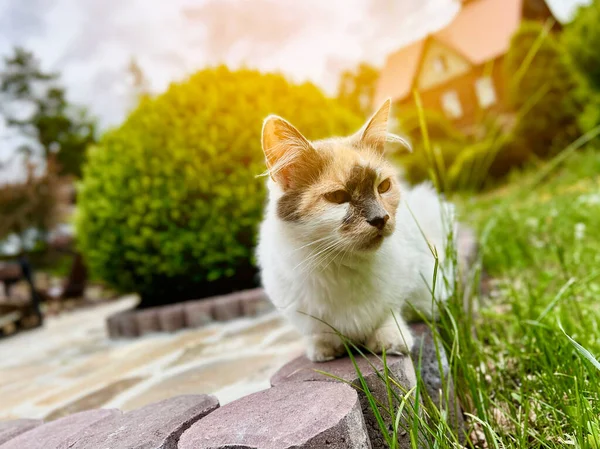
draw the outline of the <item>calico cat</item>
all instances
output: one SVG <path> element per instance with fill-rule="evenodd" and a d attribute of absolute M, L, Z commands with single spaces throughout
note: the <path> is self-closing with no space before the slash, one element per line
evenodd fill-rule
<path fill-rule="evenodd" d="M 431 248 L 437 251 L 440 267 L 446 264 L 447 235 L 454 224 L 452 205 L 439 200 L 435 190 L 430 185 L 421 185 L 411 189 L 402 184 L 395 169 L 384 157 L 384 145 L 390 138 L 387 129 L 391 103 L 389 99 L 357 133 L 349 137 L 310 141 L 288 122 L 278 116 L 268 116 L 263 125 L 262 144 L 270 177 L 268 182 L 269 198 L 259 237 L 257 256 L 265 289 L 272 302 L 306 337 L 308 358 L 318 362 L 330 360 L 345 353 L 342 341 L 332 329 L 374 352 L 407 353 L 413 344 L 413 338 L 401 312 L 410 308 L 432 317 L 436 312 L 432 296 L 435 260 Z M 450 271 L 436 277 L 435 294 L 437 300 L 446 300 L 453 284 Z"/>

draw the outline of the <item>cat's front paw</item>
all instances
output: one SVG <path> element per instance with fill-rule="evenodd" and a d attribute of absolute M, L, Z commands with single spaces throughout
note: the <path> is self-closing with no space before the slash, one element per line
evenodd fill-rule
<path fill-rule="evenodd" d="M 314 362 L 324 362 L 329 361 L 341 356 L 345 353 L 345 349 L 339 338 L 337 336 L 323 335 L 325 336 L 318 335 L 312 336 L 308 338 L 307 357 Z"/>
<path fill-rule="evenodd" d="M 384 349 L 387 354 L 405 355 L 409 353 L 413 345 L 414 341 L 413 337 L 408 329 L 406 329 L 401 333 L 397 326 L 388 326 L 378 328 L 367 341 L 365 345 L 368 349 L 374 353 L 379 354 L 383 352 Z"/>

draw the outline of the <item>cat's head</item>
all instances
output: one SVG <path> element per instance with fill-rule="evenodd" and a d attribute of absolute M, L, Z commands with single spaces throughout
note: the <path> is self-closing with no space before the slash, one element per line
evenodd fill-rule
<path fill-rule="evenodd" d="M 262 145 L 271 179 L 269 186 L 278 219 L 290 224 L 299 240 L 324 242 L 345 251 L 371 251 L 377 249 L 385 238 L 394 232 L 396 212 L 400 199 L 400 193 L 396 172 L 384 157 L 384 146 L 389 136 L 387 130 L 391 101 L 387 100 L 366 124 L 355 134 L 349 137 L 309 141 L 290 123 L 277 116 L 269 116 L 264 123 L 262 135 Z"/>

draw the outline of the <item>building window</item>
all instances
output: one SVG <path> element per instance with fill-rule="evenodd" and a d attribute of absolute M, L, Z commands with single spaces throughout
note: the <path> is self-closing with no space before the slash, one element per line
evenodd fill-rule
<path fill-rule="evenodd" d="M 497 99 L 496 94 L 493 83 L 492 77 L 484 77 L 476 80 L 475 85 L 476 94 L 477 96 L 479 105 L 483 108 L 486 108 L 496 103 Z"/>
<path fill-rule="evenodd" d="M 441 98 L 442 106 L 447 116 L 452 119 L 456 119 L 462 117 L 463 113 L 462 106 L 460 100 L 456 91 L 452 90 L 444 93 Z"/>
<path fill-rule="evenodd" d="M 448 70 L 448 66 L 446 58 L 443 56 L 438 56 L 433 60 L 433 64 L 434 70 L 438 73 L 444 73 Z"/>

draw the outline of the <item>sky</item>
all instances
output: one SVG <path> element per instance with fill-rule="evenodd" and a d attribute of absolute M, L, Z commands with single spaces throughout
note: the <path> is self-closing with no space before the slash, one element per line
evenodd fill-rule
<path fill-rule="evenodd" d="M 457 0 L 131 0 L 0 0 L 0 55 L 7 55 L 16 44 L 34 51 L 45 69 L 60 72 L 70 100 L 85 107 L 99 119 L 102 129 L 119 124 L 133 104 L 135 94 L 127 67 L 133 56 L 146 75 L 152 92 L 161 92 L 173 81 L 177 81 L 206 66 L 222 63 L 235 67 L 242 65 L 266 71 L 281 71 L 295 81 L 312 80 L 330 93 L 334 93 L 339 72 L 363 61 L 382 66 L 387 55 L 405 44 L 420 38 L 448 23 L 459 10 Z M 577 5 L 587 0 L 547 0 L 558 18 L 566 20 Z M 0 164 L 13 153 L 12 145 L 2 139 L 3 125 L 0 118 Z M 13 170 L 1 170 L 0 182 L 17 173 Z"/>

